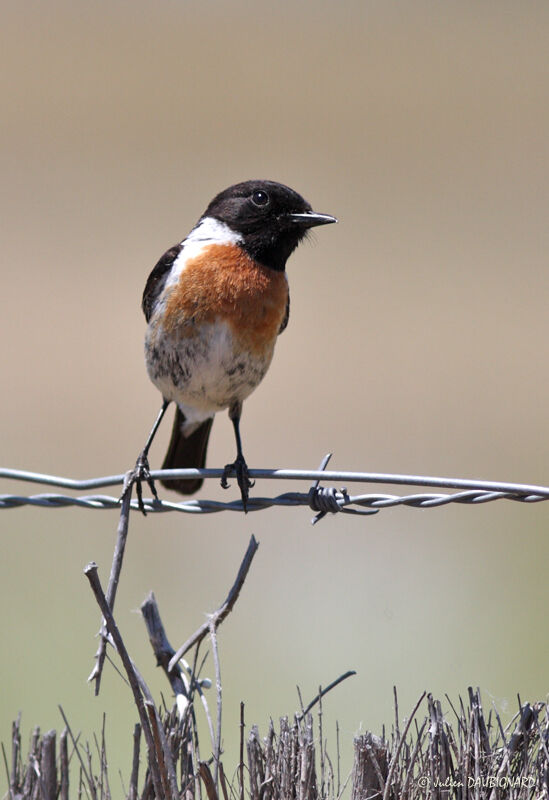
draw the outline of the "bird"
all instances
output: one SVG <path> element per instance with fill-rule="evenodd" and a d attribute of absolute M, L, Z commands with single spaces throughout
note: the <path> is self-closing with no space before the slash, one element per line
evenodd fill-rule
<path fill-rule="evenodd" d="M 162 469 L 204 468 L 207 446 L 215 414 L 226 409 L 233 424 L 236 445 L 236 459 L 224 467 L 221 485 L 227 489 L 229 476 L 236 475 L 245 512 L 252 482 L 243 452 L 240 425 L 243 403 L 259 384 L 269 369 L 278 335 L 284 331 L 289 321 L 290 297 L 285 267 L 288 258 L 313 227 L 338 222 L 334 216 L 314 212 L 310 204 L 292 188 L 271 180 L 248 180 L 231 186 L 215 196 L 187 237 L 164 253 L 148 277 L 142 299 L 142 308 L 147 324 L 145 339 L 145 360 L 149 378 L 163 396 L 162 406 L 134 469 L 128 475 L 125 492 L 136 482 L 139 505 L 144 514 L 141 485 L 144 480 L 149 484 L 155 501 L 159 499 L 149 469 L 148 452 L 165 412 L 171 401 L 176 404 L 172 433 Z M 194 494 L 203 484 L 202 477 L 162 479 L 163 486 L 184 495 Z"/>

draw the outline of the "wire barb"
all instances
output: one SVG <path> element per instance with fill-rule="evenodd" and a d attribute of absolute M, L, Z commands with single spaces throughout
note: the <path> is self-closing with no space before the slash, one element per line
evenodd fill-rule
<path fill-rule="evenodd" d="M 316 479 L 311 486 L 308 496 L 309 505 L 312 510 L 318 512 L 312 520 L 313 526 L 329 513 L 337 513 L 344 510 L 350 513 L 369 515 L 378 513 L 378 509 L 360 510 L 343 508 L 352 502 L 349 497 L 345 488 L 340 491 L 332 487 L 319 487 L 320 479 Z M 324 471 L 332 456 L 332 453 L 328 453 L 322 460 L 319 466 L 319 471 Z"/>

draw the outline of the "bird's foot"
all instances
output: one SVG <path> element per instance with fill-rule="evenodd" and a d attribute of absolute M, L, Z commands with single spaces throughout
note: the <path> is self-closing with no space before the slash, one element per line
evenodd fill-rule
<path fill-rule="evenodd" d="M 149 462 L 147 456 L 142 452 L 137 460 L 134 468 L 125 477 L 123 490 L 120 501 L 124 499 L 128 492 L 132 492 L 132 488 L 135 484 L 139 510 L 146 516 L 146 512 L 143 500 L 142 485 L 145 481 L 150 488 L 155 502 L 159 502 L 158 496 L 154 481 L 150 474 Z"/>
<path fill-rule="evenodd" d="M 248 468 L 245 460 L 242 455 L 238 455 L 235 462 L 225 465 L 221 480 L 221 486 L 225 489 L 229 488 L 228 478 L 231 473 L 235 473 L 241 493 L 242 502 L 245 512 L 247 512 L 247 502 L 249 498 L 249 489 L 253 487 L 255 483 L 250 477 Z"/>

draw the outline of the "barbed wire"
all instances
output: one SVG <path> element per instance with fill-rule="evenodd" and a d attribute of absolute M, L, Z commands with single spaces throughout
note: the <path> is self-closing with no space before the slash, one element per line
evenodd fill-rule
<path fill-rule="evenodd" d="M 326 470 L 330 454 L 323 459 L 319 470 L 250 469 L 251 479 L 313 481 L 308 492 L 288 492 L 272 497 L 250 497 L 246 506 L 249 512 L 258 511 L 275 506 L 290 507 L 306 506 L 316 512 L 314 523 L 329 513 L 343 513 L 359 515 L 377 514 L 381 509 L 402 506 L 424 509 L 443 506 L 452 503 L 475 505 L 502 499 L 525 503 L 534 503 L 549 500 L 549 487 L 528 484 L 400 474 L 356 472 Z M 73 506 L 94 509 L 120 509 L 120 498 L 98 494 L 74 496 L 52 493 L 41 493 L 28 496 L 12 494 L 0 494 L 0 509 L 11 509 L 24 506 L 55 508 Z M 122 474 L 80 480 L 19 470 L 0 468 L 0 478 L 40 484 L 78 491 L 85 491 L 123 484 L 126 476 Z M 206 514 L 224 511 L 243 511 L 241 499 L 227 502 L 202 499 L 192 499 L 176 502 L 143 498 L 146 513 L 178 512 Z M 457 490 L 453 492 L 425 492 L 403 495 L 372 493 L 350 495 L 346 488 L 320 487 L 320 480 L 341 483 L 381 484 Z M 224 469 L 151 470 L 152 479 L 185 478 L 221 479 Z M 138 510 L 137 500 L 132 500 L 131 505 L 132 510 Z"/>

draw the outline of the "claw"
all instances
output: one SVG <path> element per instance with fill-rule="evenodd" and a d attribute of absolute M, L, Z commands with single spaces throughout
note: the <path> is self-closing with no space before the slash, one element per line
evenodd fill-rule
<path fill-rule="evenodd" d="M 242 503 L 245 511 L 247 514 L 247 502 L 249 498 L 249 489 L 253 487 L 256 482 L 250 478 L 247 465 L 243 456 L 239 455 L 235 462 L 225 465 L 221 480 L 221 486 L 225 489 L 229 488 L 228 477 L 233 471 L 236 475 L 237 480 L 241 493 Z"/>
<path fill-rule="evenodd" d="M 143 500 L 142 485 L 144 480 L 147 483 L 153 495 L 154 501 L 159 502 L 159 498 L 157 492 L 154 481 L 150 474 L 150 470 L 148 458 L 142 453 L 138 458 L 134 468 L 127 475 L 124 484 L 123 492 L 121 496 L 120 501 L 125 497 L 128 492 L 131 492 L 133 486 L 135 483 L 139 510 L 146 516 L 146 512 Z"/>

